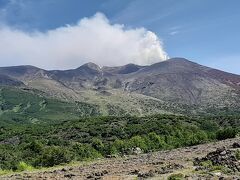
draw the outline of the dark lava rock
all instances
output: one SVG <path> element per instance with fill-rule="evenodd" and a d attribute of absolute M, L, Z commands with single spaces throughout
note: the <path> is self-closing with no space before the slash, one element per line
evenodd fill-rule
<path fill-rule="evenodd" d="M 95 176 L 102 176 L 105 175 L 101 172 L 97 172 L 96 171 Z"/>
<path fill-rule="evenodd" d="M 196 166 L 198 166 L 202 163 L 200 162 L 211 161 L 213 166 L 223 166 L 228 168 L 234 172 L 240 172 L 240 164 L 237 159 L 235 155 L 235 152 L 225 148 L 226 147 L 221 147 L 223 148 L 219 148 L 215 151 L 209 153 L 206 157 L 200 158 L 196 158 L 194 164 Z"/>
<path fill-rule="evenodd" d="M 236 142 L 234 142 L 232 146 L 234 148 L 240 148 L 240 143 Z"/>
<path fill-rule="evenodd" d="M 64 168 L 60 171 L 65 172 L 68 170 Z"/>
<path fill-rule="evenodd" d="M 65 175 L 64 176 L 64 177 L 69 178 L 71 178 L 75 176 L 74 174 L 67 174 Z"/>
<path fill-rule="evenodd" d="M 88 174 L 87 179 L 90 179 L 94 178 L 94 175 L 90 174 L 92 175 L 89 175 Z"/>
<path fill-rule="evenodd" d="M 129 174 L 138 175 L 139 174 L 139 170 L 136 169 L 134 170 Z"/>
<path fill-rule="evenodd" d="M 102 173 L 104 174 L 108 174 L 108 171 L 107 170 L 103 170 Z"/>

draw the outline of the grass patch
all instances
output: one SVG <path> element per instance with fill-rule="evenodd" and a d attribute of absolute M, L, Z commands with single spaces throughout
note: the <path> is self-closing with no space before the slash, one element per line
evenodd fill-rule
<path fill-rule="evenodd" d="M 173 174 L 168 177 L 168 180 L 183 180 L 184 179 L 184 175 L 180 173 L 176 174 Z"/>
<path fill-rule="evenodd" d="M 211 168 L 213 165 L 211 160 L 206 161 L 200 162 L 200 164 L 199 165 L 206 168 Z"/>
<path fill-rule="evenodd" d="M 28 164 L 22 161 L 18 163 L 20 164 L 17 165 L 17 171 L 21 171 L 19 172 L 24 171 L 33 171 L 35 168 Z"/>
<path fill-rule="evenodd" d="M 11 170 L 4 170 L 0 169 L 0 176 L 10 174 L 14 172 Z"/>

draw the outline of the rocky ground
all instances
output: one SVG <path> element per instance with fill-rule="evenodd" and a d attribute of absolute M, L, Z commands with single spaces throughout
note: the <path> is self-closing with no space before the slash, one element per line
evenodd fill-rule
<path fill-rule="evenodd" d="M 105 180 L 140 179 L 185 179 L 193 180 L 202 179 L 240 179 L 240 163 L 236 156 L 236 152 L 240 149 L 240 138 L 235 138 L 213 143 L 206 144 L 167 151 L 161 151 L 152 153 L 128 156 L 120 158 L 110 158 L 73 166 L 67 166 L 63 168 L 59 168 L 48 170 L 44 170 L 36 172 L 26 172 L 4 176 L 1 176 L 0 179 L 5 180 L 14 179 L 31 179 L 29 180 L 42 179 L 48 180 L 69 179 L 77 180 L 86 179 L 101 179 Z"/>

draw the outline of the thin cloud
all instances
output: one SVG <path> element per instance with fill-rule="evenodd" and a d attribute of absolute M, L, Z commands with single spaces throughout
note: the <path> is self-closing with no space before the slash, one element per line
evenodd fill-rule
<path fill-rule="evenodd" d="M 84 63 L 91 61 L 100 65 L 115 66 L 130 63 L 134 63 L 142 65 L 156 63 L 154 62 L 162 61 L 168 58 L 167 54 L 164 50 L 161 41 L 156 34 L 143 28 L 129 29 L 119 24 L 111 24 L 107 18 L 101 13 L 97 13 L 93 17 L 81 19 L 76 25 L 69 25 L 45 32 L 25 32 L 21 30 L 13 29 L 7 26 L 0 26 L 0 65 L 10 65 L 29 64 L 48 69 L 64 69 L 77 67 Z"/>
<path fill-rule="evenodd" d="M 179 33 L 179 31 L 173 31 L 169 33 L 171 35 L 175 35 Z"/>

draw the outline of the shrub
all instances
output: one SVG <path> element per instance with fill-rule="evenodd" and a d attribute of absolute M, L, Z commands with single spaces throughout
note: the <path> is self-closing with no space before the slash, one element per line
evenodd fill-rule
<path fill-rule="evenodd" d="M 144 140 L 141 136 L 135 136 L 130 139 L 128 144 L 130 148 L 137 147 L 141 148 L 142 150 L 146 150 L 147 148 L 146 142 Z"/>
<path fill-rule="evenodd" d="M 112 145 L 116 150 L 117 151 L 121 153 L 125 153 L 123 152 L 127 149 L 127 145 L 126 142 L 122 140 L 116 139 L 113 143 Z"/>
<path fill-rule="evenodd" d="M 36 161 L 36 165 L 39 166 L 51 167 L 52 166 L 61 164 L 65 163 L 69 163 L 72 159 L 70 152 L 65 149 L 62 147 L 55 146 L 51 146 L 44 149 L 43 153 Z"/>
<path fill-rule="evenodd" d="M 166 147 L 166 143 L 165 142 L 160 136 L 153 132 L 151 133 L 149 133 L 146 138 L 147 143 L 148 141 L 147 145 L 148 143 L 148 148 L 151 150 L 155 150 L 162 149 Z"/>
<path fill-rule="evenodd" d="M 13 151 L 9 149 L 0 148 L 0 169 L 3 170 L 8 170 L 6 169 L 10 170 L 11 169 L 16 170 L 17 162 L 18 164 L 19 158 L 17 156 L 17 155 L 10 151 Z"/>
<path fill-rule="evenodd" d="M 105 145 L 104 151 L 104 155 L 117 155 L 120 151 L 112 144 L 109 143 Z"/>
<path fill-rule="evenodd" d="M 35 153 L 39 153 L 43 151 L 43 144 L 38 141 L 34 140 L 36 141 L 33 141 L 26 145 L 25 149 L 28 149 Z"/>
<path fill-rule="evenodd" d="M 227 128 L 225 129 L 219 130 L 216 135 L 216 136 L 218 140 L 222 140 L 230 138 L 235 138 L 237 134 L 237 131 L 235 129 L 231 128 Z"/>
<path fill-rule="evenodd" d="M 92 147 L 98 151 L 102 152 L 104 148 L 104 145 L 100 139 L 96 138 L 95 137 L 92 141 Z"/>
<path fill-rule="evenodd" d="M 102 157 L 102 155 L 95 149 L 90 145 L 88 144 L 74 143 L 72 146 L 72 148 L 74 152 L 76 155 L 77 160 L 85 160 L 97 158 Z"/>
<path fill-rule="evenodd" d="M 208 138 L 207 134 L 203 131 L 199 131 L 199 132 L 194 133 L 190 135 L 189 136 L 187 141 L 187 145 L 191 145 L 189 146 L 200 144 L 205 142 L 209 139 Z"/>

